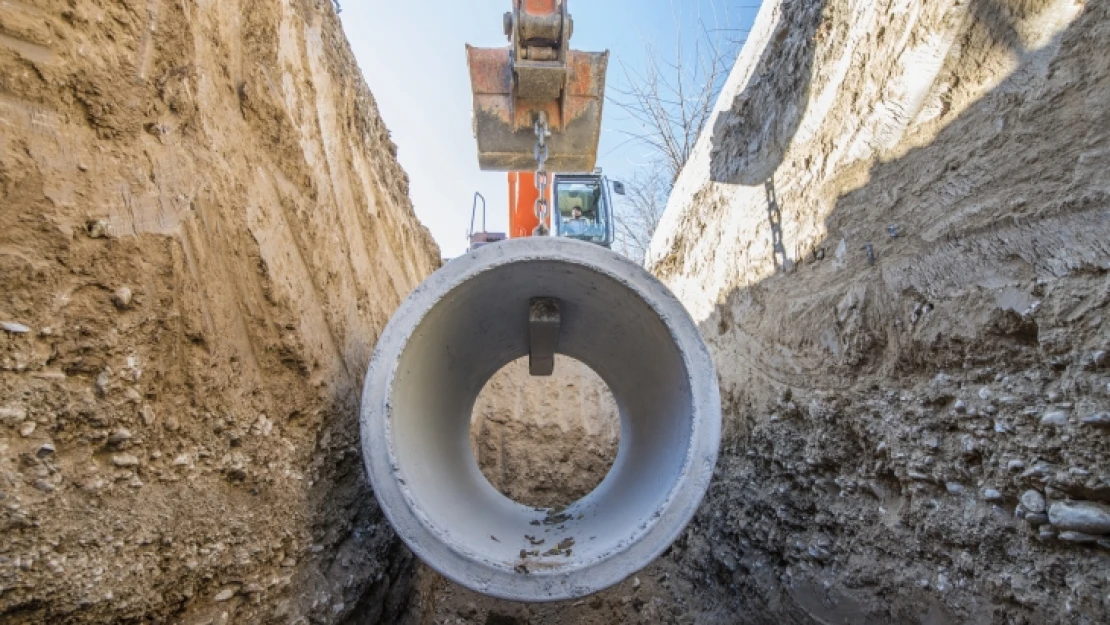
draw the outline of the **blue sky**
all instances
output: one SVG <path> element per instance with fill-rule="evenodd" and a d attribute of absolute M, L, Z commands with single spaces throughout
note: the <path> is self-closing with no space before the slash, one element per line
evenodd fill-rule
<path fill-rule="evenodd" d="M 398 159 L 410 177 L 410 193 L 418 216 L 429 228 L 447 259 L 465 251 L 472 195 L 479 190 L 487 199 L 489 230 L 504 231 L 507 224 L 507 194 L 505 173 L 479 171 L 471 124 L 471 97 L 464 45 L 496 47 L 508 45 L 502 33 L 502 14 L 511 7 L 509 0 L 467 0 L 420 2 L 397 0 L 392 2 L 341 0 L 343 26 L 398 151 Z M 620 62 L 637 69 L 643 67 L 646 41 L 658 47 L 663 58 L 672 56 L 680 31 L 684 42 L 691 42 L 704 26 L 734 29 L 750 28 L 760 0 L 575 0 L 568 5 L 576 24 L 571 47 L 585 51 L 610 50 L 609 91 L 622 82 Z M 646 159 L 643 147 L 627 143 L 625 132 L 636 128 L 612 102 L 605 104 L 598 163 L 612 178 L 628 179 Z M 729 32 L 734 39 L 743 36 L 741 32 Z"/>

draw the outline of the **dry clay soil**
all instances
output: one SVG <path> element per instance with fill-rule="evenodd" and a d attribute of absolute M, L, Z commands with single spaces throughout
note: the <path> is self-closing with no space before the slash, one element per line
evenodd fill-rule
<path fill-rule="evenodd" d="M 411 210 L 406 178 L 329 2 L 221 2 L 8 0 L 0 3 L 0 317 L 0 502 L 0 623 L 273 623 L 395 620 L 410 596 L 412 561 L 386 523 L 366 486 L 358 443 L 357 413 L 361 379 L 377 336 L 400 301 L 440 264 L 438 250 Z"/>

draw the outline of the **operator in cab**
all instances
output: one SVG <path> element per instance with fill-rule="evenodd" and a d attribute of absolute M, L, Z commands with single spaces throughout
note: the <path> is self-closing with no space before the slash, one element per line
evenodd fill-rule
<path fill-rule="evenodd" d="M 587 234 L 588 225 L 587 221 L 583 218 L 583 213 L 581 207 L 576 204 L 571 208 L 571 218 L 565 222 L 564 231 L 567 236 L 582 236 Z"/>

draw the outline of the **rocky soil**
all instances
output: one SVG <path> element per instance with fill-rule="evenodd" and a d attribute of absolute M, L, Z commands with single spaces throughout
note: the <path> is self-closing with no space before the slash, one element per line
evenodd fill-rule
<path fill-rule="evenodd" d="M 716 479 L 697 519 L 669 556 L 693 580 L 699 621 L 757 623 L 1100 623 L 1110 614 L 1110 376 L 1108 310 L 1110 282 L 1110 60 L 1098 52 L 1110 38 L 1110 10 L 1105 3 L 1064 0 L 979 0 L 939 2 L 785 0 L 766 6 L 720 102 L 715 123 L 682 175 L 653 248 L 651 265 L 694 312 L 716 357 L 726 409 L 725 437 Z"/>
<path fill-rule="evenodd" d="M 411 210 L 404 174 L 328 1 L 214 2 L 15 0 L 0 3 L 0 411 L 0 619 L 5 623 L 286 623 L 393 620 L 410 595 L 412 560 L 390 531 L 365 485 L 357 436 L 358 391 L 375 339 L 394 308 L 438 263 L 438 250 Z"/>

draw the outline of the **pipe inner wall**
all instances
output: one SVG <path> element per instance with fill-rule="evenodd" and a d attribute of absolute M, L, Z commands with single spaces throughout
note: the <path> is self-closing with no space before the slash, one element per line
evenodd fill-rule
<path fill-rule="evenodd" d="M 716 374 L 708 352 L 687 312 L 668 290 L 645 270 L 605 248 L 577 241 L 544 237 L 510 240 L 485 247 L 448 263 L 416 290 L 395 313 L 376 347 L 364 385 L 361 428 L 364 459 L 376 496 L 395 530 L 417 555 L 442 574 L 478 592 L 512 600 L 547 601 L 578 598 L 617 583 L 657 558 L 683 530 L 704 494 L 713 472 L 720 435 L 720 405 Z M 620 446 L 611 471 L 594 491 L 561 511 L 539 510 L 514 502 L 495 490 L 481 473 L 468 441 L 473 403 L 488 380 L 506 364 L 528 353 L 529 302 L 538 296 L 558 299 L 562 318 L 557 351 L 585 363 L 607 383 L 621 414 Z M 547 552 L 557 546 L 558 554 L 520 557 L 521 550 Z"/>

